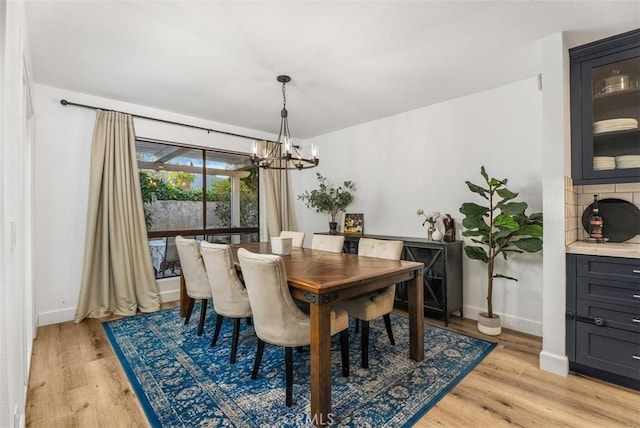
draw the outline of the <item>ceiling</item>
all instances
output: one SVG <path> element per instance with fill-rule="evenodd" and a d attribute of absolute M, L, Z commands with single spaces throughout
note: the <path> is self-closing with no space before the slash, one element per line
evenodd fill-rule
<path fill-rule="evenodd" d="M 26 8 L 32 71 L 36 83 L 133 103 L 266 132 L 277 133 L 282 102 L 281 84 L 276 81 L 277 74 L 291 74 L 292 81 L 287 86 L 287 104 L 292 137 L 307 138 L 535 76 L 541 71 L 540 38 L 559 32 L 566 31 L 568 43 L 573 46 L 640 27 L 640 1 L 432 1 L 334 2 L 210 1 L 27 1 Z"/>

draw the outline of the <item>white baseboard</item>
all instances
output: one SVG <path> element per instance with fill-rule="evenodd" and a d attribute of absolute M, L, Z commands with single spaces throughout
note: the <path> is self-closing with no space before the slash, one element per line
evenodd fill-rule
<path fill-rule="evenodd" d="M 35 318 L 36 322 L 36 326 L 43 326 L 71 321 L 75 318 L 76 307 L 64 308 L 51 311 L 36 313 Z M 175 301 L 180 299 L 180 286 L 179 277 L 161 279 L 156 281 L 159 292 L 160 302 L 163 303 Z"/>
<path fill-rule="evenodd" d="M 502 327 L 521 332 L 542 337 L 542 322 L 523 318 L 512 315 L 499 313 Z M 464 318 L 477 319 L 478 314 L 486 311 L 486 309 L 472 306 L 464 306 Z"/>
<path fill-rule="evenodd" d="M 179 277 L 171 277 L 173 278 L 160 279 L 156 281 L 158 287 L 160 298 L 160 302 L 163 303 L 175 301 L 180 299 L 180 281 Z"/>
<path fill-rule="evenodd" d="M 568 358 L 563 355 L 558 355 L 542 350 L 539 355 L 539 367 L 541 370 L 549 372 L 565 377 L 568 375 Z"/>
<path fill-rule="evenodd" d="M 53 311 L 41 312 L 37 314 L 38 326 L 43 326 L 71 321 L 74 319 L 76 308 L 75 307 L 71 308 L 65 308 Z"/>
<path fill-rule="evenodd" d="M 172 302 L 180 299 L 180 293 L 179 289 L 177 290 L 168 291 L 162 292 L 160 294 L 160 302 L 163 303 Z"/>

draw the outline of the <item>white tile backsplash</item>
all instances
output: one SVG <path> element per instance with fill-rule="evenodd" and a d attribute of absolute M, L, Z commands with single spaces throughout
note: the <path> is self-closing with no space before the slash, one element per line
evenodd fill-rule
<path fill-rule="evenodd" d="M 615 184 L 599 184 L 597 185 L 590 185 L 578 186 L 577 192 L 583 194 L 589 194 L 594 195 L 592 194 L 609 193 L 616 193 Z"/>
<path fill-rule="evenodd" d="M 570 177 L 565 176 L 565 244 L 568 245 L 571 243 L 576 241 L 578 237 L 578 221 L 577 196 L 575 188 Z"/>
<path fill-rule="evenodd" d="M 567 245 L 577 240 L 584 241 L 588 237 L 588 233 L 582 225 L 582 215 L 586 208 L 593 203 L 593 195 L 598 195 L 598 199 L 616 198 L 631 202 L 640 208 L 640 183 L 605 184 L 593 185 L 573 186 L 571 178 L 565 176 L 565 232 Z M 628 243 L 640 243 L 640 234 L 625 242 Z"/>
<path fill-rule="evenodd" d="M 616 193 L 621 192 L 640 192 L 640 183 L 618 183 L 620 184 L 615 184 L 615 191 Z"/>

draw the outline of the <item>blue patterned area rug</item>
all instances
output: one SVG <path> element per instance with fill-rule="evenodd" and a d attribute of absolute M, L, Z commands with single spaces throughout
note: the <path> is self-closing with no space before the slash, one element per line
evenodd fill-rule
<path fill-rule="evenodd" d="M 203 336 L 196 335 L 199 313 L 195 308 L 190 325 L 184 325 L 178 307 L 156 312 L 105 322 L 104 329 L 145 411 L 151 425 L 155 427 L 235 426 L 241 427 L 291 426 L 310 426 L 309 350 L 299 353 L 294 351 L 293 407 L 285 407 L 284 348 L 266 345 L 258 379 L 250 380 L 257 342 L 253 328 L 243 321 L 235 366 L 229 364 L 232 322 L 226 319 L 217 346 L 209 347 L 215 323 L 215 313 L 210 309 Z M 446 394 L 494 348 L 496 344 L 425 324 L 425 358 L 420 364 L 408 358 L 408 319 L 392 314 L 392 322 L 396 345 L 391 347 L 381 319 L 371 322 L 370 338 L 369 369 L 360 369 L 359 336 L 350 328 L 350 377 L 344 378 L 341 373 L 339 345 L 336 339 L 332 345 L 332 413 L 329 418 L 334 426 L 357 426 L 390 427 L 411 426 Z"/>

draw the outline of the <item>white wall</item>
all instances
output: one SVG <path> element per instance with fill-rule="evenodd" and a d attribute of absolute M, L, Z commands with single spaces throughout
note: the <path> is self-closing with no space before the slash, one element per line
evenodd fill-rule
<path fill-rule="evenodd" d="M 88 198 L 89 163 L 93 128 L 95 120 L 95 111 L 77 107 L 60 105 L 60 99 L 66 99 L 71 102 L 118 110 L 136 114 L 262 138 L 273 139 L 273 135 L 258 132 L 141 106 L 64 90 L 42 85 L 35 85 L 36 107 L 36 136 L 34 156 L 34 279 L 36 290 L 36 306 L 40 325 L 44 325 L 72 320 L 74 315 L 81 281 Z M 205 147 L 211 147 L 248 153 L 251 149 L 251 140 L 135 118 L 136 136 L 152 138 Z M 167 294 L 163 300 L 177 299 L 177 280 L 160 280 L 160 291 Z"/>
<path fill-rule="evenodd" d="M 543 130 L 544 174 L 543 186 L 544 190 L 545 241 L 543 288 L 543 349 L 540 355 L 540 368 L 564 376 L 568 374 L 568 363 L 565 346 L 566 326 L 565 315 L 566 311 L 565 220 L 565 175 L 571 176 L 569 89 L 569 63 L 568 52 L 562 34 L 558 33 L 542 39 L 542 58 L 544 81 L 543 121 L 545 125 Z"/>
<path fill-rule="evenodd" d="M 537 86 L 537 78 L 533 77 L 509 85 L 360 125 L 307 140 L 319 145 L 321 162 L 317 170 L 335 184 L 352 179 L 357 187 L 354 201 L 347 211 L 365 213 L 365 233 L 414 237 L 426 237 L 426 232 L 415 212 L 420 207 L 428 213 L 434 210 L 450 214 L 455 218 L 459 238 L 462 216 L 458 210 L 462 203 L 468 201 L 483 202 L 467 189 L 465 179 L 480 184 L 480 167 L 484 164 L 490 176 L 509 179 L 509 189 L 520 192 L 521 200 L 528 202 L 531 212 L 542 212 L 542 96 Z M 519 278 L 519 283 L 497 280 L 494 289 L 494 310 L 502 316 L 503 326 L 538 335 L 542 335 L 542 253 L 512 256 L 507 264 L 499 263 L 498 272 Z M 473 318 L 486 309 L 485 278 L 485 264 L 463 258 L 465 316 Z M 296 207 L 303 229 L 309 238 L 314 232 L 328 231 L 327 216 L 316 214 L 297 200 Z M 315 170 L 292 173 L 295 195 L 316 187 Z"/>
<path fill-rule="evenodd" d="M 519 191 L 533 211 L 542 211 L 541 97 L 535 77 L 499 88 L 408 112 L 308 140 L 303 144 L 318 143 L 321 150 L 321 166 L 317 169 L 292 173 L 293 195 L 316 186 L 315 171 L 320 172 L 336 183 L 351 178 L 357 185 L 354 202 L 348 211 L 365 213 L 365 231 L 369 233 L 423 237 L 427 232 L 414 212 L 419 208 L 449 213 L 457 220 L 459 235 L 461 215 L 457 210 L 462 202 L 477 200 L 466 188 L 464 180 L 480 181 L 479 169 L 484 163 L 489 173 L 499 178 L 509 178 L 512 190 Z M 229 131 L 266 138 L 273 136 L 144 107 L 36 84 L 36 145 L 34 153 L 34 237 L 34 281 L 36 285 L 36 309 L 42 325 L 73 319 L 81 279 L 85 231 L 90 149 L 95 114 L 92 110 L 60 105 L 60 99 Z M 496 311 L 502 315 L 505 327 L 542 335 L 542 278 L 541 254 L 514 257 L 502 272 L 520 278 L 518 283 L 498 283 L 494 293 Z M 250 151 L 250 140 L 229 138 L 181 127 L 136 119 L 136 135 L 204 146 L 243 151 Z M 463 259 L 465 316 L 473 317 L 485 307 L 484 264 Z M 327 231 L 327 218 L 316 214 L 296 200 L 298 222 L 309 238 L 314 231 Z M 176 281 L 160 287 L 175 298 Z"/>
<path fill-rule="evenodd" d="M 0 222 L 2 230 L 0 238 L 0 427 L 23 427 L 28 376 L 34 329 L 31 274 L 31 161 L 31 134 L 29 118 L 30 104 L 30 71 L 23 1 L 0 2 L 0 172 Z"/>

